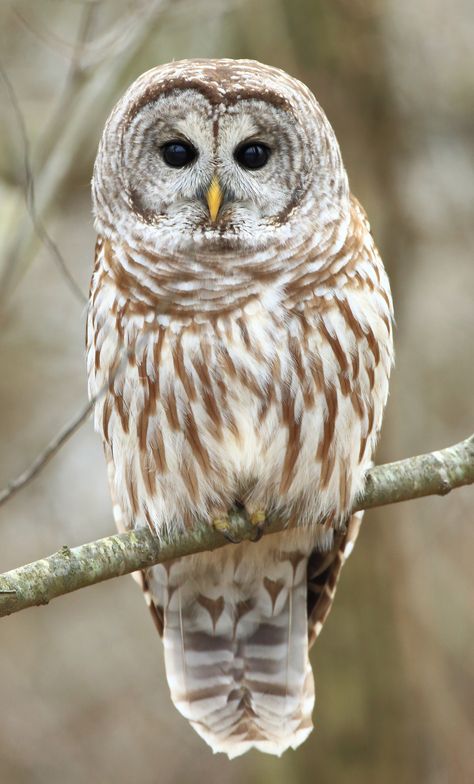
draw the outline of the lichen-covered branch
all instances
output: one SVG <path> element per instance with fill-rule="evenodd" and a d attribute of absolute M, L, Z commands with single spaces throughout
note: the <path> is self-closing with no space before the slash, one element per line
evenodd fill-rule
<path fill-rule="evenodd" d="M 141 569 L 166 560 L 228 545 L 228 541 L 208 525 L 203 524 L 192 531 L 184 533 L 175 539 L 165 537 L 160 544 L 148 529 L 110 536 L 94 542 L 70 549 L 66 546 L 51 556 L 10 571 L 0 576 L 0 616 L 5 616 L 31 606 L 46 604 L 56 597 L 96 583 Z M 373 468 L 368 474 L 365 489 L 354 507 L 354 511 L 398 502 L 435 494 L 444 495 L 454 488 L 474 483 L 474 435 L 466 440 L 446 449 Z M 252 539 L 256 531 L 242 512 L 230 512 L 233 529 L 236 539 Z M 281 521 L 271 520 L 268 527 L 268 534 L 282 529 Z"/>

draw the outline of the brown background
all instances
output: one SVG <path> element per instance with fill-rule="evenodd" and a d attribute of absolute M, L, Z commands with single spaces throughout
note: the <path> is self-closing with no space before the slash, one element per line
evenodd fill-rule
<path fill-rule="evenodd" d="M 17 110 L 24 114 L 35 187 L 35 208 L 83 293 L 87 291 L 94 244 L 88 185 L 101 126 L 119 94 L 138 73 L 168 59 L 195 56 L 253 57 L 284 68 L 311 85 L 338 134 L 354 192 L 366 206 L 393 285 L 397 319 L 397 362 L 378 460 L 396 459 L 451 444 L 470 433 L 472 392 L 474 197 L 474 3 L 466 0 L 278 0 L 181 0 L 154 2 L 43 0 L 0 4 L 0 61 L 10 87 L 0 75 L 0 297 L 1 407 L 0 486 L 19 473 L 84 401 L 86 394 L 83 341 L 85 308 L 71 291 L 48 243 L 39 240 L 25 206 L 25 145 Z M 414 502 L 367 514 L 359 544 L 344 573 L 333 613 L 313 652 L 317 686 L 316 730 L 303 747 L 278 760 L 254 753 L 232 763 L 212 755 L 170 703 L 164 676 L 161 646 L 138 590 L 127 577 L 56 600 L 49 608 L 29 610 L 0 622 L 0 783 L 61 784 L 232 782 L 391 784 L 465 784 L 474 780 L 472 628 L 472 492 L 467 487 L 446 498 Z M 88 422 L 32 485 L 0 510 L 0 571 L 8 569 L 50 553 L 64 543 L 75 545 L 114 531 L 100 444 Z"/>

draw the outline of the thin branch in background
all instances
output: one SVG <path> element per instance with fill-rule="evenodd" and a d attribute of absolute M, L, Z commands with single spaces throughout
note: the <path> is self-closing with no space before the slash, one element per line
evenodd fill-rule
<path fill-rule="evenodd" d="M 90 68 L 85 56 L 81 57 L 83 72 L 87 71 L 87 77 L 79 82 L 67 112 L 60 120 L 54 130 L 54 142 L 45 156 L 38 155 L 40 166 L 35 178 L 36 212 L 42 219 L 59 200 L 64 182 L 70 173 L 76 158 L 90 134 L 91 118 L 97 117 L 97 108 L 115 100 L 134 59 L 156 36 L 156 22 L 160 15 L 171 7 L 171 0 L 147 0 L 147 3 L 134 4 L 134 14 L 119 41 L 112 41 L 105 57 L 101 57 L 96 68 Z M 35 257 L 36 232 L 28 214 L 14 215 L 9 233 L 1 239 L 1 254 L 5 260 L 0 270 L 0 305 L 8 299 Z"/>
<path fill-rule="evenodd" d="M 70 422 L 63 428 L 59 432 L 51 441 L 47 446 L 34 460 L 29 467 L 7 485 L 7 487 L 0 491 L 0 506 L 9 500 L 35 477 L 49 462 L 88 418 L 96 401 L 92 400 L 87 405 L 83 406 Z"/>
<path fill-rule="evenodd" d="M 51 112 L 48 124 L 45 128 L 38 145 L 37 158 L 40 167 L 47 160 L 56 142 L 56 130 L 60 125 L 64 117 L 68 116 L 85 79 L 87 68 L 84 64 L 83 56 L 88 44 L 88 38 L 92 29 L 99 5 L 95 1 L 84 6 L 79 20 L 76 37 L 73 43 L 69 44 L 70 49 L 67 57 L 69 64 L 62 86 L 59 91 L 55 107 Z"/>
<path fill-rule="evenodd" d="M 75 298 L 83 305 L 87 302 L 87 298 L 71 274 L 58 247 L 47 231 L 43 223 L 36 212 L 34 179 L 31 161 L 30 145 L 25 120 L 22 112 L 13 86 L 1 62 L 0 63 L 0 74 L 5 84 L 7 91 L 17 122 L 23 147 L 23 161 L 25 177 L 25 198 L 28 212 L 37 235 L 42 243 L 50 252 Z"/>
<path fill-rule="evenodd" d="M 28 607 L 44 604 L 61 595 L 119 576 L 150 567 L 158 563 L 195 553 L 233 545 L 204 520 L 190 531 L 186 529 L 172 536 L 160 531 L 160 538 L 147 527 L 107 537 L 72 549 L 66 546 L 51 556 L 0 575 L 0 618 Z M 360 510 L 435 494 L 445 495 L 453 489 L 474 482 L 474 435 L 464 441 L 442 450 L 373 468 L 368 473 L 365 488 L 353 507 L 353 512 Z M 255 535 L 255 528 L 242 510 L 230 510 L 229 516 L 236 540 L 251 540 Z M 270 535 L 284 529 L 285 521 L 276 516 L 269 519 L 265 535 Z"/>
<path fill-rule="evenodd" d="M 105 32 L 90 41 L 85 42 L 89 31 L 85 29 L 84 42 L 81 53 L 84 70 L 99 63 L 111 55 L 112 50 L 127 49 L 131 29 L 136 24 L 140 22 L 140 18 L 145 11 L 149 13 L 155 10 L 149 6 L 155 6 L 156 11 L 161 10 L 161 6 L 168 7 L 162 0 L 137 0 L 132 6 L 131 10 L 120 15 L 117 21 L 111 20 Z M 70 61 L 74 60 L 74 52 L 77 46 L 77 39 L 73 42 L 59 36 L 49 28 L 42 24 L 43 17 L 36 17 L 33 23 L 18 10 L 14 10 L 14 15 L 26 30 L 44 45 L 60 56 Z M 82 27 L 84 16 L 88 16 L 91 10 L 94 15 L 100 3 L 100 0 L 90 0 L 90 2 L 84 3 L 83 16 L 78 28 Z M 190 2 L 187 10 L 191 10 Z M 181 6 L 182 0 L 176 6 Z M 196 11 L 195 5 L 192 10 Z"/>
<path fill-rule="evenodd" d="M 104 394 L 117 377 L 130 357 L 131 352 L 122 345 L 121 350 L 123 354 L 115 370 L 110 376 L 108 380 L 92 399 L 81 408 L 71 421 L 64 426 L 49 443 L 45 449 L 33 460 L 29 467 L 14 479 L 10 481 L 4 489 L 0 491 L 0 507 L 9 500 L 39 474 L 50 461 L 87 420 L 95 405 Z M 141 337 L 145 341 L 148 337 L 145 331 Z"/>
<path fill-rule="evenodd" d="M 42 14 L 40 18 L 36 17 L 33 23 L 20 9 L 12 9 L 13 15 L 23 28 L 43 45 L 56 54 L 67 59 L 68 61 L 73 62 L 77 51 L 78 38 L 85 42 L 88 34 L 89 21 L 86 22 L 84 29 L 84 20 L 92 19 L 101 0 L 89 0 L 86 2 L 81 2 L 82 8 L 81 18 L 79 22 L 79 30 L 83 29 L 84 33 L 79 32 L 79 36 L 75 41 L 70 41 L 58 35 L 48 27 L 43 26 L 44 14 Z M 30 9 L 29 14 L 33 15 Z"/>

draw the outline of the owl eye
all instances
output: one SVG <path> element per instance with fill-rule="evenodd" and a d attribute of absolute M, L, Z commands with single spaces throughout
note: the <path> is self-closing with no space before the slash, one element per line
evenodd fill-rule
<path fill-rule="evenodd" d="M 270 154 L 270 149 L 264 144 L 260 142 L 245 142 L 238 147 L 237 147 L 234 153 L 235 160 L 244 168 L 252 170 L 256 170 L 265 166 L 268 161 Z"/>
<path fill-rule="evenodd" d="M 187 165 L 197 158 L 197 150 L 190 144 L 180 140 L 172 140 L 172 141 L 165 143 L 161 148 L 163 160 L 169 166 L 176 168 L 181 168 Z"/>

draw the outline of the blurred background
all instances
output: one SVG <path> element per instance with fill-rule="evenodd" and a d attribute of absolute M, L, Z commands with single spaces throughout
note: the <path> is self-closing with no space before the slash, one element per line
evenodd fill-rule
<path fill-rule="evenodd" d="M 367 210 L 392 282 L 397 318 L 397 361 L 378 459 L 379 463 L 442 447 L 466 437 L 472 428 L 474 243 L 474 5 L 471 0 L 233 0 L 88 0 L 2 0 L 0 7 L 0 353 L 0 488 L 22 471 L 85 401 L 84 306 L 95 243 L 88 196 L 92 164 L 103 123 L 119 95 L 139 73 L 163 61 L 196 56 L 252 57 L 288 70 L 311 86 L 337 132 L 353 189 Z M 355 551 L 343 573 L 333 612 L 312 653 L 317 685 L 316 729 L 304 746 L 278 760 L 254 752 L 234 762 L 214 756 L 171 705 L 165 680 L 161 646 L 139 590 L 127 577 L 60 598 L 49 607 L 25 611 L 0 622 L 0 782 L 7 784 L 63 784 L 228 782 L 408 784 L 462 784 L 474 781 L 472 583 L 472 490 L 464 488 L 443 499 L 431 498 L 368 513 Z M 88 421 L 43 472 L 0 510 L 0 572 L 34 560 L 67 544 L 73 546 L 114 532 L 101 446 Z"/>

